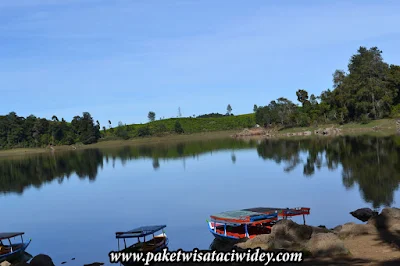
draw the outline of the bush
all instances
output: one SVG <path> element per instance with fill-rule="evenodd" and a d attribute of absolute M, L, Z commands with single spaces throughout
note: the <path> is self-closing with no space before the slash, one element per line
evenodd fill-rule
<path fill-rule="evenodd" d="M 151 134 L 150 130 L 148 126 L 144 126 L 146 127 L 142 127 L 138 129 L 138 136 L 141 137 L 147 136 L 151 135 Z"/>
<path fill-rule="evenodd" d="M 181 125 L 178 120 L 175 122 L 175 124 L 174 128 L 175 132 L 179 134 L 184 133 L 184 131 Z"/>
<path fill-rule="evenodd" d="M 361 116 L 361 124 L 368 124 L 371 120 L 367 114 L 365 114 Z"/>
<path fill-rule="evenodd" d="M 392 107 L 391 114 L 391 116 L 395 118 L 400 117 L 400 104 L 396 104 L 398 105 Z"/>

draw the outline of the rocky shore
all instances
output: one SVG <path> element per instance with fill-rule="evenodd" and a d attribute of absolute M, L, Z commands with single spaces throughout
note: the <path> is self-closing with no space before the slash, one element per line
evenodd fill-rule
<path fill-rule="evenodd" d="M 395 265 L 400 265 L 400 208 L 384 208 L 380 214 L 367 208 L 363 208 L 350 213 L 353 216 L 366 223 L 363 224 L 348 223 L 329 229 L 322 226 L 313 226 L 297 224 L 291 220 L 280 220 L 272 229 L 271 234 L 261 235 L 247 241 L 233 245 L 225 242 L 214 241 L 212 248 L 221 251 L 227 251 L 235 248 L 238 250 L 246 250 L 250 248 L 260 248 L 264 250 L 297 251 L 303 251 L 305 259 L 302 264 L 305 265 L 380 265 L 384 266 Z M 14 264 L 20 266 L 54 266 L 54 264 L 49 256 L 42 254 L 36 256 L 28 263 L 25 262 Z M 175 265 L 212 265 L 212 263 L 192 263 L 188 264 L 180 263 L 172 264 Z M 96 266 L 103 265 L 103 263 L 97 262 L 83 266 Z M 2 262 L 1 266 L 11 266 L 6 262 Z M 167 263 L 157 263 L 153 265 L 167 265 Z M 244 265 L 239 263 L 232 264 L 233 265 Z M 268 265 L 275 265 L 273 262 Z"/>
<path fill-rule="evenodd" d="M 266 129 L 259 127 L 255 127 L 257 128 L 245 129 L 242 131 L 231 136 L 231 137 L 236 138 L 262 137 L 268 138 L 279 137 L 303 136 L 319 135 L 320 136 L 336 136 L 341 135 L 342 131 L 340 128 L 331 127 L 325 128 L 321 128 L 311 131 L 308 130 L 296 132 L 282 133 L 275 129 Z"/>

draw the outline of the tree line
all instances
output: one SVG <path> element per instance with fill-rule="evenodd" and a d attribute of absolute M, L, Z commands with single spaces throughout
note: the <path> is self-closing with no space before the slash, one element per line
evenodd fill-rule
<path fill-rule="evenodd" d="M 75 116 L 70 123 L 61 118 L 61 122 L 56 116 L 52 116 L 52 120 L 49 120 L 31 115 L 25 118 L 19 116 L 14 112 L 10 112 L 8 115 L 0 116 L 0 149 L 4 149 L 16 147 L 42 147 L 48 145 L 69 145 L 77 143 L 88 144 L 95 143 L 100 137 L 100 125 L 98 121 L 95 123 L 90 113 L 85 112 L 80 116 Z"/>
<path fill-rule="evenodd" d="M 347 72 L 340 70 L 336 70 L 333 75 L 333 89 L 324 90 L 320 95 L 309 94 L 306 90 L 300 89 L 296 92 L 297 100 L 301 105 L 299 106 L 286 98 L 282 97 L 272 101 L 268 105 L 259 107 L 255 104 L 253 110 L 256 116 L 256 122 L 261 125 L 268 126 L 278 125 L 283 127 L 304 126 L 309 126 L 313 124 L 333 122 L 342 124 L 355 121 L 367 124 L 370 120 L 399 115 L 400 111 L 400 66 L 386 63 L 382 57 L 382 51 L 375 47 L 368 49 L 364 47 L 360 47 L 355 55 L 350 58 Z"/>

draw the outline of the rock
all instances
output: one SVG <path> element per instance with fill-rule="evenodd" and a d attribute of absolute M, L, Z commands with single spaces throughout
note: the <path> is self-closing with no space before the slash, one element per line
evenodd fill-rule
<path fill-rule="evenodd" d="M 392 226 L 393 227 L 397 226 L 400 222 L 400 209 L 398 208 L 384 208 L 380 214 L 376 216 L 375 216 L 368 220 L 367 224 L 371 224 L 375 226 L 379 229 L 383 229 L 390 230 Z"/>
<path fill-rule="evenodd" d="M 332 229 L 332 231 L 337 232 L 339 232 L 341 230 L 342 226 L 343 225 L 339 225 L 335 227 Z"/>
<path fill-rule="evenodd" d="M 350 223 L 346 223 L 339 228 L 341 229 L 335 230 L 335 232 L 340 238 L 344 238 L 356 236 L 371 234 L 375 234 L 376 233 L 376 229 L 372 225 L 368 224 L 360 224 Z"/>
<path fill-rule="evenodd" d="M 312 132 L 310 131 L 306 131 L 302 133 L 306 136 L 308 136 L 312 134 Z"/>
<path fill-rule="evenodd" d="M 335 234 L 331 233 L 319 233 L 313 235 L 306 245 L 306 250 L 310 251 L 313 256 L 330 256 L 343 255 L 347 255 L 349 252 L 345 247 L 343 242 Z"/>
<path fill-rule="evenodd" d="M 378 215 L 378 212 L 374 211 L 369 208 L 361 208 L 349 213 L 356 218 L 364 222 L 366 222 L 371 218 Z"/>
<path fill-rule="evenodd" d="M 29 266 L 30 264 L 26 262 L 19 262 L 15 264 L 12 265 L 15 266 Z"/>
<path fill-rule="evenodd" d="M 51 258 L 47 255 L 43 254 L 38 254 L 40 255 L 35 256 L 31 261 L 29 265 L 36 266 L 55 266 Z"/>
<path fill-rule="evenodd" d="M 308 241 L 313 233 L 313 227 L 305 225 L 300 225 L 288 219 L 284 219 L 279 221 L 272 227 L 271 234 L 273 238 L 273 248 L 281 249 L 286 249 L 290 248 L 292 250 L 296 250 L 301 249 L 305 241 Z"/>
<path fill-rule="evenodd" d="M 310 239 L 312 234 L 318 232 L 328 230 L 326 229 L 304 225 L 300 225 L 288 219 L 282 219 L 273 226 L 270 234 L 263 235 L 259 235 L 254 238 L 242 243 L 237 244 L 236 246 L 241 249 L 253 248 L 270 249 L 300 250 L 304 248 L 305 243 Z"/>
<path fill-rule="evenodd" d="M 245 242 L 238 243 L 234 246 L 237 247 L 239 249 L 245 250 L 249 248 L 253 248 L 252 249 L 256 248 L 260 248 L 266 250 L 270 248 L 271 240 L 271 234 L 264 234 L 262 235 L 258 235 L 252 239 L 248 240 Z"/>
<path fill-rule="evenodd" d="M 313 233 L 313 234 L 322 233 L 329 233 L 332 231 L 328 229 L 324 226 L 323 227 L 319 226 L 317 227 L 311 226 Z"/>

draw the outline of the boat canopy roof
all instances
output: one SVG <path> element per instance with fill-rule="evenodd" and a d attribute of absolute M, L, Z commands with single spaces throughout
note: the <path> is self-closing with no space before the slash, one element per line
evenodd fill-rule
<path fill-rule="evenodd" d="M 228 211 L 220 213 L 215 214 L 210 216 L 212 220 L 219 221 L 235 223 L 250 223 L 261 220 L 268 220 L 266 219 L 276 220 L 278 215 L 277 213 L 273 213 L 267 214 L 254 211 L 246 210 L 238 210 L 234 211 Z"/>
<path fill-rule="evenodd" d="M 254 208 L 244 209 L 246 211 L 251 211 L 258 212 L 266 214 L 273 213 L 277 212 L 279 216 L 294 216 L 306 214 L 306 215 L 310 214 L 310 208 L 303 207 L 293 208 L 281 208 L 263 207 L 258 207 Z"/>
<path fill-rule="evenodd" d="M 166 225 L 154 225 L 152 226 L 143 226 L 133 229 L 129 231 L 123 232 L 116 232 L 116 238 L 131 238 L 142 237 L 153 234 L 154 233 L 166 227 Z"/>
<path fill-rule="evenodd" d="M 0 240 L 4 239 L 8 239 L 14 237 L 19 236 L 24 234 L 24 232 L 6 232 L 4 233 L 0 233 Z"/>

